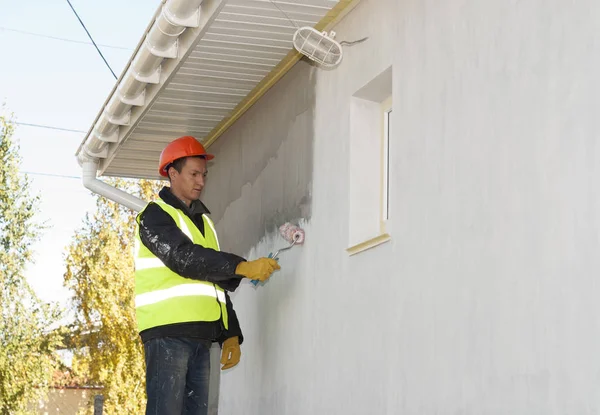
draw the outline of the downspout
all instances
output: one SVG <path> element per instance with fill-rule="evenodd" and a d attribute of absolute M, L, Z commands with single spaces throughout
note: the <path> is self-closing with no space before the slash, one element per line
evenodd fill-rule
<path fill-rule="evenodd" d="M 161 82 L 161 65 L 164 59 L 178 59 L 178 38 L 186 29 L 199 27 L 200 23 L 202 0 L 163 0 L 160 5 L 130 61 L 126 70 L 121 76 L 92 128 L 77 151 L 77 159 L 82 168 L 83 185 L 91 191 L 125 206 L 135 211 L 140 211 L 146 205 L 144 201 L 97 179 L 97 172 L 101 160 L 109 157 L 109 148 L 120 143 L 120 126 L 129 126 L 132 108 L 145 106 L 145 90 L 148 84 L 157 84 Z M 213 9 L 222 2 L 218 0 L 203 0 Z"/>
<path fill-rule="evenodd" d="M 98 167 L 97 162 L 91 161 L 85 161 L 82 166 L 82 179 L 84 187 L 96 193 L 131 209 L 136 212 L 140 211 L 145 207 L 147 203 L 141 199 L 134 196 L 124 191 L 110 185 L 96 178 Z"/>

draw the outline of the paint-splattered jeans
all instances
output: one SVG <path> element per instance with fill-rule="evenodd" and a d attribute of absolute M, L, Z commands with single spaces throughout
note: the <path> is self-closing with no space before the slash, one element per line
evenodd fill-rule
<path fill-rule="evenodd" d="M 196 339 L 182 338 L 160 338 L 147 341 L 144 345 L 146 368 L 146 382 L 147 402 L 146 415 L 208 415 L 208 396 L 210 365 L 210 342 Z"/>

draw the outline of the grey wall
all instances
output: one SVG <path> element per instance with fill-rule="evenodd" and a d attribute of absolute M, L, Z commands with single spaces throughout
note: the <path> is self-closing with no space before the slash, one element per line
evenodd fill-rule
<path fill-rule="evenodd" d="M 291 414 L 600 414 L 600 317 L 599 193 L 600 147 L 597 143 L 600 58 L 600 1 L 541 0 L 503 1 L 364 0 L 336 29 L 339 39 L 351 40 L 369 35 L 369 42 L 346 49 L 343 64 L 334 71 L 316 71 L 301 63 L 211 148 L 218 155 L 204 199 L 214 211 L 223 245 L 254 259 L 283 243 L 273 231 L 275 223 L 302 217 L 307 236 L 306 244 L 281 256 L 282 271 L 259 290 L 244 284 L 233 298 L 246 336 L 241 365 L 221 377 L 220 414 L 276 415 Z M 394 129 L 391 146 L 390 242 L 354 256 L 348 256 L 349 200 L 349 118 L 351 96 L 389 66 L 393 66 Z"/>
<path fill-rule="evenodd" d="M 209 167 L 210 180 L 208 180 L 204 197 L 209 202 L 213 220 L 218 223 L 224 237 L 221 242 L 222 248 L 241 254 L 246 253 L 264 237 L 284 223 L 302 218 L 309 219 L 311 215 L 311 196 L 313 176 L 313 159 L 315 91 L 315 70 L 310 68 L 308 64 L 300 62 L 226 133 L 225 138 L 219 140 L 209 149 L 218 156 Z"/>

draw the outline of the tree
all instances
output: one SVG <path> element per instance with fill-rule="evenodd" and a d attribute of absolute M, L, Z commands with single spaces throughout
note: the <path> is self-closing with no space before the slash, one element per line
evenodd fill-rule
<path fill-rule="evenodd" d="M 145 395 L 143 350 L 137 331 L 133 301 L 134 295 L 134 278 L 133 257 L 135 213 L 103 197 L 97 196 L 95 213 L 86 217 L 83 225 L 76 233 L 68 249 L 65 285 L 74 292 L 74 304 L 76 312 L 76 324 L 80 334 L 74 338 L 79 339 L 74 357 L 74 369 L 80 377 L 86 377 L 89 383 L 103 387 L 105 413 L 144 413 Z M 116 179 L 112 184 L 137 195 L 146 201 L 152 199 L 159 190 L 160 184 L 149 181 L 129 181 Z"/>
<path fill-rule="evenodd" d="M 39 197 L 31 196 L 30 180 L 27 176 L 21 175 L 19 170 L 21 162 L 18 145 L 13 141 L 14 125 L 9 118 L 0 115 L 0 414 L 27 414 L 27 406 L 44 396 L 51 382 L 56 363 L 54 352 L 60 340 L 55 334 L 46 332 L 46 328 L 58 320 L 59 316 L 55 307 L 43 303 L 35 294 L 24 275 L 25 266 L 32 260 L 32 245 L 40 236 L 43 225 L 35 221 Z"/>

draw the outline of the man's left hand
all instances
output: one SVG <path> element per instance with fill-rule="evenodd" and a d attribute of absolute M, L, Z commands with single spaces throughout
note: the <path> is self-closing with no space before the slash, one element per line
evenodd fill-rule
<path fill-rule="evenodd" d="M 220 363 L 223 365 L 221 369 L 226 370 L 231 368 L 235 366 L 239 363 L 241 356 L 241 351 L 239 343 L 239 338 L 236 336 L 225 340 L 222 347 L 222 354 Z"/>

